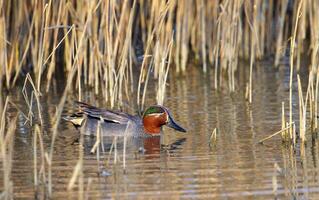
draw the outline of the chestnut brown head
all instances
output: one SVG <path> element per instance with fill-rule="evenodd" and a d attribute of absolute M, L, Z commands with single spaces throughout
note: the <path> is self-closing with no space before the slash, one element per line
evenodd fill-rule
<path fill-rule="evenodd" d="M 147 109 L 146 110 L 143 115 L 143 123 L 145 131 L 146 132 L 150 134 L 159 134 L 163 125 L 166 125 L 178 131 L 182 132 L 186 132 L 186 130 L 180 126 L 175 122 L 171 116 L 171 115 L 167 108 L 163 107 L 164 106 L 154 105 L 156 106 L 152 106 Z"/>

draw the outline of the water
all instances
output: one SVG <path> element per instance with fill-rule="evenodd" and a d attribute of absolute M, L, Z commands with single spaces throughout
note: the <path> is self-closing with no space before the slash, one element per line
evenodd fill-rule
<path fill-rule="evenodd" d="M 184 77 L 171 74 L 168 81 L 165 105 L 169 108 L 177 122 L 187 129 L 187 133 L 179 133 L 165 127 L 163 137 L 137 141 L 128 141 L 126 157 L 126 171 L 123 170 L 123 142 L 120 138 L 117 143 L 118 161 L 114 164 L 114 152 L 109 156 L 112 139 L 103 140 L 105 152 L 100 151 L 99 162 L 96 154 L 89 153 L 96 139 L 84 136 L 84 164 L 83 168 L 84 178 L 84 197 L 96 198 L 171 198 L 261 199 L 314 199 L 319 198 L 318 140 L 309 140 L 305 147 L 297 147 L 295 151 L 288 145 L 282 144 L 280 136 L 273 137 L 263 145 L 257 144 L 259 140 L 281 129 L 281 102 L 285 101 L 287 108 L 289 88 L 289 68 L 282 66 L 278 69 L 271 68 L 268 63 L 262 63 L 254 70 L 253 83 L 253 102 L 250 106 L 245 99 L 245 85 L 248 80 L 248 72 L 240 69 L 236 75 L 238 84 L 235 93 L 229 93 L 226 79 L 222 79 L 221 90 L 214 90 L 214 75 L 210 72 L 206 75 L 202 74 L 200 69 L 190 68 Z M 46 198 L 45 187 L 39 187 L 36 194 L 34 187 L 32 129 L 20 113 L 15 139 L 12 174 L 14 198 Z M 78 196 L 78 183 L 71 192 L 66 192 L 79 156 L 78 134 L 72 125 L 62 121 L 59 130 L 54 150 L 52 169 L 54 199 Z M 46 153 L 51 142 L 53 119 L 63 88 L 59 84 L 48 94 L 44 94 L 41 100 L 44 132 L 43 138 Z M 9 94 L 12 101 L 27 114 L 27 108 L 20 89 Z M 85 101 L 101 106 L 104 102 L 90 91 L 83 94 Z M 63 114 L 71 113 L 74 109 L 72 103 L 76 95 L 69 95 Z M 147 94 L 146 105 L 154 104 L 155 96 L 151 85 Z M 135 108 L 134 99 L 125 103 L 127 112 L 133 112 Z M 216 141 L 209 141 L 214 127 L 218 129 Z M 41 154 L 38 145 L 38 173 L 41 169 Z M 293 105 L 296 111 L 298 98 L 295 90 Z M 11 105 L 9 115 L 13 116 L 17 113 Z M 293 113 L 297 121 L 298 113 Z M 306 81 L 307 76 L 301 78 Z M 4 188 L 1 181 L 0 188 Z"/>

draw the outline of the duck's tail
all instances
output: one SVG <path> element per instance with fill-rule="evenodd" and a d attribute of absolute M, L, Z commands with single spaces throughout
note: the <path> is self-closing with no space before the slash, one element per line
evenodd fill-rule
<path fill-rule="evenodd" d="M 73 114 L 69 116 L 64 116 L 63 119 L 70 122 L 77 128 L 81 127 L 83 125 L 84 117 L 82 113 L 76 113 L 74 114 Z"/>

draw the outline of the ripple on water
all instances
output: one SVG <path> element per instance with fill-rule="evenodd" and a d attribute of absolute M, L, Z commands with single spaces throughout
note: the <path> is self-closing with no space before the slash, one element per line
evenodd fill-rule
<path fill-rule="evenodd" d="M 226 90 L 216 91 L 213 87 L 212 76 L 204 76 L 194 68 L 190 69 L 188 76 L 169 79 L 167 90 L 166 106 L 171 110 L 175 119 L 189 131 L 185 134 L 176 133 L 168 128 L 164 129 L 165 134 L 161 140 L 162 147 L 151 142 L 143 141 L 139 143 L 128 143 L 126 158 L 126 169 L 123 171 L 123 143 L 119 138 L 118 151 L 118 159 L 116 165 L 114 159 L 114 152 L 109 155 L 112 140 L 105 140 L 105 152 L 100 152 L 99 162 L 95 154 L 91 154 L 90 149 L 94 146 L 95 139 L 86 137 L 84 146 L 80 147 L 78 143 L 79 136 L 76 130 L 71 125 L 61 121 L 54 149 L 52 171 L 54 198 L 77 197 L 78 182 L 72 193 L 65 192 L 70 180 L 79 156 L 79 149 L 84 147 L 83 169 L 85 193 L 92 198 L 125 198 L 140 197 L 151 198 L 157 196 L 164 198 L 218 198 L 255 199 L 274 198 L 273 186 L 275 181 L 277 185 L 276 194 L 279 198 L 296 198 L 315 199 L 319 197 L 318 176 L 318 142 L 309 142 L 304 151 L 297 147 L 296 153 L 281 143 L 280 137 L 275 137 L 263 145 L 258 145 L 257 141 L 280 129 L 281 123 L 281 102 L 287 100 L 287 94 L 286 73 L 265 69 L 261 65 L 258 72 L 258 78 L 254 76 L 253 99 L 253 104 L 248 104 L 244 97 L 245 87 L 236 88 L 236 93 L 230 93 Z M 35 194 L 33 184 L 33 155 L 32 128 L 25 121 L 23 117 L 19 117 L 14 152 L 12 175 L 14 190 L 16 198 L 33 198 Z M 48 153 L 51 142 L 52 126 L 54 121 L 53 116 L 60 97 L 59 94 L 49 93 L 43 100 L 43 131 L 44 150 Z M 87 92 L 84 98 L 88 102 L 100 105 L 104 105 L 100 97 L 95 97 L 92 92 Z M 74 109 L 73 100 L 77 97 L 69 96 L 63 114 L 70 114 Z M 15 100 L 24 113 L 27 113 L 23 97 L 17 93 Z M 208 140 L 214 128 L 218 129 L 215 142 Z M 38 148 L 38 175 L 41 176 L 41 153 Z M 146 98 L 146 104 L 154 104 L 154 98 Z M 42 188 L 39 192 L 39 196 L 47 192 Z M 296 96 L 293 105 L 298 106 Z M 43 172 L 47 173 L 47 162 Z M 279 165 L 279 171 L 273 165 Z M 38 118 L 35 112 L 35 123 Z M 146 151 L 139 151 L 140 147 Z M 0 182 L 0 189 L 4 184 Z"/>

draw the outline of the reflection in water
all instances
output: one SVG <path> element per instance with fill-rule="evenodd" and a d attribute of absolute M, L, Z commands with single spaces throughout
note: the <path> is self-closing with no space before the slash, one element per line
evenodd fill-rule
<path fill-rule="evenodd" d="M 126 143 L 126 152 L 133 152 L 141 154 L 146 155 L 148 159 L 153 158 L 158 158 L 160 155 L 160 151 L 164 150 L 168 152 L 178 150 L 185 142 L 187 138 L 171 138 L 164 135 L 161 137 L 158 136 L 142 138 L 128 137 Z M 106 152 L 114 151 L 115 145 L 118 150 L 122 151 L 124 148 L 124 137 L 106 136 L 108 137 L 103 137 L 103 140 L 100 145 L 104 145 L 102 149 Z M 96 142 L 96 137 L 86 136 L 85 135 L 83 145 L 86 152 L 88 155 L 91 151 L 91 150 Z M 76 136 L 72 144 L 79 144 L 79 136 Z"/>
<path fill-rule="evenodd" d="M 287 102 L 289 84 L 289 69 L 281 66 L 278 70 L 270 67 L 266 63 L 257 67 L 254 72 L 253 83 L 253 104 L 248 104 L 245 99 L 245 85 L 248 80 L 248 72 L 240 69 L 236 75 L 239 83 L 234 93 L 229 93 L 226 79 L 220 81 L 221 90 L 214 90 L 214 81 L 212 72 L 205 75 L 199 70 L 190 68 L 187 76 L 183 77 L 171 74 L 168 82 L 166 104 L 175 117 L 189 131 L 185 134 L 176 132 L 168 128 L 164 128 L 164 136 L 143 139 L 128 140 L 126 150 L 126 171 L 123 170 L 123 138 L 117 138 L 117 163 L 114 162 L 114 150 L 109 154 L 114 138 L 103 138 L 104 152 L 100 151 L 99 158 L 90 152 L 95 143 L 95 138 L 89 137 L 84 137 L 83 147 L 84 151 L 84 163 L 83 167 L 85 192 L 92 198 L 110 197 L 117 198 L 142 196 L 148 198 L 160 195 L 162 198 L 197 197 L 201 198 L 210 197 L 226 198 L 230 197 L 238 199 L 278 198 L 315 199 L 319 197 L 318 176 L 318 140 L 309 138 L 306 146 L 298 146 L 295 151 L 289 146 L 282 144 L 280 137 L 273 138 L 263 145 L 258 145 L 257 141 L 281 128 L 281 101 Z M 62 121 L 59 130 L 54 150 L 52 170 L 54 198 L 77 196 L 77 186 L 70 195 L 65 192 L 78 159 L 79 153 L 78 133 L 72 125 Z M 34 198 L 33 180 L 33 161 L 32 128 L 23 115 L 19 113 L 15 143 L 12 175 L 15 197 Z M 53 88 L 52 92 L 41 97 L 41 102 L 43 113 L 43 139 L 46 152 L 50 146 L 53 118 L 61 93 L 59 88 Z M 24 113 L 28 113 L 21 90 L 10 92 L 11 99 Z M 101 96 L 97 96 L 87 89 L 82 100 L 103 107 L 104 103 Z M 73 111 L 73 101 L 77 99 L 70 94 L 64 112 L 65 116 Z M 155 101 L 154 91 L 149 88 L 145 105 L 152 105 Z M 132 113 L 136 108 L 133 103 L 134 98 L 126 102 L 124 110 Z M 215 127 L 219 130 L 214 145 L 210 145 L 210 136 Z M 8 117 L 16 115 L 16 109 L 10 107 Z M 294 108 L 298 106 L 297 91 L 294 95 Z M 33 124 L 38 122 L 36 109 L 34 115 Z M 0 95 L 0 104 L 3 104 L 3 96 Z M 41 189 L 39 195 L 45 193 L 45 189 Z M 299 113 L 294 113 L 296 120 Z M 4 186 L 0 181 L 0 189 Z M 34 101 L 33 109 L 37 107 Z M 42 155 L 38 152 L 39 160 Z"/>

